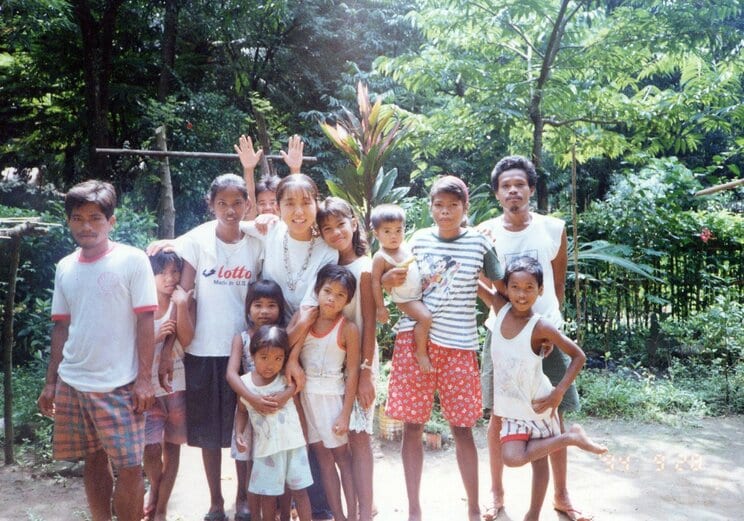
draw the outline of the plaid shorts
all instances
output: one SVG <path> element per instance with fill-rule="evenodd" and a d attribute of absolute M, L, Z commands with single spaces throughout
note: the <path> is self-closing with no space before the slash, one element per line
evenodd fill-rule
<path fill-rule="evenodd" d="M 79 392 L 59 379 L 56 386 L 53 446 L 53 458 L 59 460 L 79 460 L 103 448 L 114 468 L 124 468 L 141 465 L 145 441 L 145 416 L 134 412 L 132 401 L 132 384 L 119 387 L 110 392 Z"/>
<path fill-rule="evenodd" d="M 397 334 L 395 342 L 386 408 L 386 414 L 391 417 L 408 423 L 423 424 L 429 420 L 434 402 L 434 392 L 438 392 L 444 418 L 453 426 L 462 427 L 473 427 L 480 417 L 482 406 L 477 355 L 475 351 L 448 348 L 428 341 L 428 353 L 435 372 L 427 374 L 421 372 L 415 356 L 415 344 L 413 331 L 406 331 Z"/>

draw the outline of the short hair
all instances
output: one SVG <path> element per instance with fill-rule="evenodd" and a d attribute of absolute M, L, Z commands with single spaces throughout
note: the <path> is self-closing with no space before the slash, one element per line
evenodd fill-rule
<path fill-rule="evenodd" d="M 296 189 L 305 192 L 317 203 L 319 196 L 319 192 L 316 184 L 310 177 L 304 174 L 290 174 L 279 182 L 276 189 L 276 195 L 277 201 L 281 206 L 281 200 L 285 192 Z"/>
<path fill-rule="evenodd" d="M 255 355 L 262 349 L 275 347 L 280 348 L 285 352 L 285 364 L 290 351 L 289 339 L 285 329 L 276 325 L 262 325 L 251 337 L 249 348 L 250 355 Z"/>
<path fill-rule="evenodd" d="M 65 214 L 70 218 L 74 209 L 78 208 L 88 203 L 92 203 L 98 206 L 108 220 L 113 216 L 117 201 L 116 191 L 110 183 L 98 180 L 88 180 L 72 187 L 65 196 L 64 203 Z"/>
<path fill-rule="evenodd" d="M 259 182 L 255 185 L 255 193 L 257 197 L 260 193 L 268 192 L 272 192 L 276 193 L 279 181 L 279 177 L 272 175 L 268 175 L 260 178 Z"/>
<path fill-rule="evenodd" d="M 174 252 L 161 250 L 153 255 L 149 256 L 150 263 L 155 276 L 163 272 L 168 265 L 174 265 L 179 272 L 182 271 L 183 265 L 183 259 Z"/>
<path fill-rule="evenodd" d="M 508 286 L 509 279 L 512 274 L 518 272 L 525 272 L 533 275 L 537 282 L 539 287 L 543 287 L 543 270 L 541 264 L 534 258 L 527 256 L 521 256 L 515 258 L 509 262 L 506 268 L 504 276 L 504 281 Z"/>
<path fill-rule="evenodd" d="M 445 175 L 436 180 L 430 191 L 430 202 L 433 202 L 434 197 L 442 193 L 450 194 L 456 196 L 466 208 L 469 203 L 469 198 L 468 189 L 465 183 L 458 177 L 451 175 Z"/>
<path fill-rule="evenodd" d="M 353 299 L 356 289 L 356 278 L 353 273 L 343 266 L 336 264 L 325 264 L 318 272 L 314 289 L 317 295 L 324 284 L 334 282 L 338 282 L 345 286 L 348 294 L 348 298 L 347 303 Z"/>
<path fill-rule="evenodd" d="M 275 282 L 271 280 L 258 280 L 249 286 L 247 291 L 245 303 L 245 314 L 247 323 L 253 325 L 250 316 L 250 308 L 253 301 L 263 298 L 267 298 L 277 302 L 279 309 L 279 325 L 284 325 L 285 301 L 281 287 Z"/>
<path fill-rule="evenodd" d="M 522 171 L 526 174 L 529 188 L 535 188 L 537 181 L 537 175 L 534 164 L 524 156 L 514 155 L 512 156 L 507 156 L 498 161 L 491 173 L 491 187 L 493 191 L 498 191 L 498 186 L 499 178 L 502 173 L 508 170 L 516 169 Z"/>
<path fill-rule="evenodd" d="M 372 209 L 370 217 L 370 224 L 373 230 L 375 230 L 384 223 L 399 222 L 405 225 L 406 221 L 405 211 L 400 206 L 393 204 L 381 204 Z"/>
<path fill-rule="evenodd" d="M 363 225 L 356 216 L 354 211 L 350 204 L 345 200 L 338 197 L 329 196 L 319 204 L 316 216 L 316 221 L 319 228 L 322 228 L 322 223 L 328 218 L 332 216 L 339 218 L 347 219 L 351 221 L 356 218 L 357 227 L 352 236 L 352 246 L 356 255 L 361 256 L 365 255 L 368 250 L 368 244 Z"/>
<path fill-rule="evenodd" d="M 208 200 L 209 204 L 213 203 L 218 193 L 225 189 L 234 188 L 238 189 L 245 199 L 248 200 L 248 191 L 244 179 L 241 177 L 231 173 L 227 173 L 218 176 L 214 179 L 209 188 Z"/>

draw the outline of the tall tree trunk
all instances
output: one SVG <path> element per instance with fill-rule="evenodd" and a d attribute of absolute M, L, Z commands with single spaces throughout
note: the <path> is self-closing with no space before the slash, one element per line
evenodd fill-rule
<path fill-rule="evenodd" d="M 181 6 L 179 0 L 165 0 L 164 26 L 161 47 L 161 70 L 158 88 L 158 100 L 164 102 L 171 91 L 172 80 L 174 76 L 173 71 L 175 66 L 176 46 L 176 42 L 178 30 L 178 17 Z"/>
<path fill-rule="evenodd" d="M 90 170 L 94 177 L 110 178 L 112 174 L 108 156 L 95 153 L 95 148 L 105 148 L 110 146 L 109 110 L 110 106 L 109 90 L 112 71 L 113 41 L 118 12 L 124 0 L 112 0 L 104 3 L 100 17 L 96 18 L 88 0 L 72 0 L 72 5 L 74 14 L 80 30 L 82 41 L 85 93 L 85 116 L 90 158 Z"/>
<path fill-rule="evenodd" d="M 538 212 L 547 213 L 549 209 L 548 204 L 547 176 L 544 169 L 542 156 L 544 125 L 544 121 L 541 104 L 543 99 L 543 92 L 551 73 L 567 24 L 584 2 L 579 1 L 572 11 L 567 14 L 568 5 L 571 0 L 562 0 L 556 19 L 546 45 L 540 69 L 540 73 L 533 89 L 529 107 L 529 116 L 533 125 L 533 136 L 532 157 L 538 176 L 536 191 L 537 192 Z"/>
<path fill-rule="evenodd" d="M 160 196 L 158 210 L 158 237 L 162 239 L 171 239 L 175 237 L 175 213 L 173 191 L 168 157 L 165 157 L 160 160 L 160 179 L 161 183 Z M 167 151 L 166 128 L 164 125 L 156 128 L 156 135 L 157 145 L 160 150 Z"/>

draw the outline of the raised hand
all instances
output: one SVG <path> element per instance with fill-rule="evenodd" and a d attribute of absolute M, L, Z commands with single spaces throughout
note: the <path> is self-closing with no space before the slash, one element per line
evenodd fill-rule
<path fill-rule="evenodd" d="M 299 135 L 295 135 L 290 138 L 288 144 L 288 151 L 280 151 L 282 158 L 289 168 L 291 174 L 295 174 L 300 173 L 303 160 L 304 143 Z"/>
<path fill-rule="evenodd" d="M 242 166 L 244 170 L 253 171 L 260 160 L 263 153 L 262 149 L 255 150 L 251 138 L 244 135 L 240 135 L 238 144 L 234 146 L 234 150 L 238 155 Z"/>

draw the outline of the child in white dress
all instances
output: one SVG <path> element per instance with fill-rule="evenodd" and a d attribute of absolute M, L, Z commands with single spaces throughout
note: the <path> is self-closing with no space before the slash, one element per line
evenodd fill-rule
<path fill-rule="evenodd" d="M 248 486 L 248 491 L 259 496 L 261 513 L 257 518 L 271 520 L 275 519 L 276 499 L 284 493 L 285 486 L 290 489 L 301 521 L 311 521 L 311 508 L 306 489 L 312 482 L 305 439 L 297 406 L 297 398 L 286 401 L 282 407 L 270 414 L 266 414 L 253 407 L 250 402 L 241 396 L 236 415 L 236 441 L 240 451 L 252 451 L 253 463 Z M 250 351 L 255 369 L 241 377 L 242 384 L 253 394 L 264 396 L 277 396 L 287 391 L 287 381 L 282 372 L 290 347 L 286 331 L 278 326 L 263 325 L 251 336 Z M 247 439 L 245 433 L 249 418 L 252 426 L 252 439 Z"/>
<path fill-rule="evenodd" d="M 360 348 L 359 331 L 356 325 L 344 317 L 343 310 L 355 294 L 356 281 L 354 276 L 346 267 L 330 264 L 320 269 L 315 286 L 318 303 L 318 313 L 300 352 L 300 361 L 305 372 L 306 382 L 301 394 L 301 400 L 308 427 L 308 441 L 319 462 L 325 493 L 336 521 L 357 520 L 357 515 L 348 436 L 349 423 L 356 394 L 360 361 Z M 340 479 L 347 502 L 347 518 L 344 514 L 341 501 L 339 477 L 336 471 L 336 465 L 340 473 Z"/>

